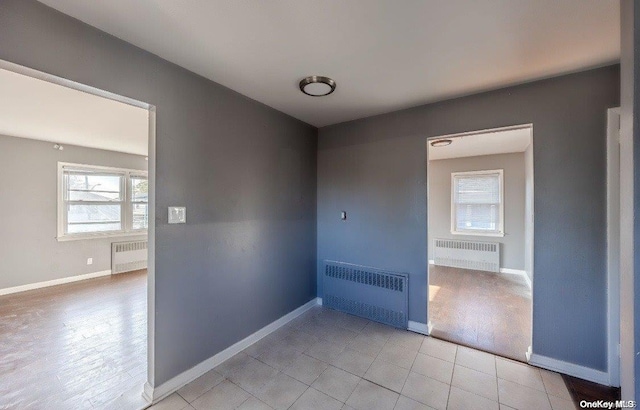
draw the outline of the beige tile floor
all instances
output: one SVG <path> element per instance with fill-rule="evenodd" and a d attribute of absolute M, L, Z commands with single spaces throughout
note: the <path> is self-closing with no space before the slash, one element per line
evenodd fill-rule
<path fill-rule="evenodd" d="M 506 410 L 510 409 L 537 410 L 551 409 L 555 410 L 576 409 L 560 375 L 486 353 L 410 332 L 396 329 L 353 316 L 319 307 L 311 310 L 184 387 L 151 408 L 156 410 L 267 409 L 302 409 L 307 410 L 354 409 L 358 410 L 385 409 L 411 410 L 421 409 Z"/>

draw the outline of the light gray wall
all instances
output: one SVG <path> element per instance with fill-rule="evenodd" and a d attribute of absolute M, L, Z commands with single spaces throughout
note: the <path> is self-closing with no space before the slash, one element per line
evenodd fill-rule
<path fill-rule="evenodd" d="M 146 235 L 133 237 L 78 240 L 63 242 L 57 242 L 57 201 L 58 161 L 123 168 L 145 170 L 148 164 L 143 156 L 68 145 L 64 145 L 64 151 L 53 150 L 53 143 L 0 135 L 0 191 L 2 195 L 0 202 L 0 233 L 5 240 L 0 248 L 0 289 L 107 270 L 111 269 L 111 243 L 124 240 L 145 239 Z M 93 258 L 93 265 L 86 265 L 87 258 Z"/>
<path fill-rule="evenodd" d="M 322 128 L 319 132 L 318 175 L 318 285 L 321 296 L 321 261 L 325 258 L 410 273 L 409 320 L 427 323 L 427 270 L 426 137 L 523 124 L 533 123 L 535 190 L 535 241 L 533 299 L 533 351 L 537 354 L 600 370 L 606 370 L 606 177 L 606 109 L 618 105 L 620 92 L 618 65 L 602 68 L 442 102 Z M 340 209 L 350 213 L 345 224 L 339 218 Z"/>
<path fill-rule="evenodd" d="M 433 256 L 433 240 L 437 238 L 450 238 L 454 239 L 500 243 L 500 267 L 509 269 L 524 270 L 524 255 L 525 239 L 524 235 L 525 189 L 525 164 L 524 153 L 512 153 L 510 154 L 490 155 L 429 161 L 428 173 L 429 185 L 429 217 L 428 238 L 429 254 Z M 504 169 L 504 225 L 505 233 L 504 237 L 488 237 L 468 235 L 455 235 L 451 233 L 451 173 L 456 172 Z"/>
<path fill-rule="evenodd" d="M 6 60 L 155 105 L 157 121 L 156 148 L 155 292 L 155 342 L 151 350 L 155 356 L 155 368 L 150 377 L 151 384 L 157 386 L 235 343 L 315 297 L 316 225 L 316 163 L 317 129 L 82 23 L 32 0 L 2 0 L 0 4 L 0 59 Z M 167 206 L 182 205 L 187 206 L 187 225 L 167 225 Z"/>

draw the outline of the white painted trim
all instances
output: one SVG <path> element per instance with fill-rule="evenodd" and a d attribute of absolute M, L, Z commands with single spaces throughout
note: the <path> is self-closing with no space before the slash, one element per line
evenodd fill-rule
<path fill-rule="evenodd" d="M 435 260 L 430 259 L 429 262 L 428 260 L 429 265 L 435 265 Z"/>
<path fill-rule="evenodd" d="M 525 275 L 526 277 L 526 271 L 517 269 L 505 268 L 500 268 L 500 273 L 506 274 Z"/>
<path fill-rule="evenodd" d="M 147 103 L 127 97 L 90 86 L 40 71 L 4 60 L 0 60 L 0 68 L 9 71 L 69 88 L 123 103 L 136 107 L 150 110 L 153 106 Z"/>
<path fill-rule="evenodd" d="M 560 360 L 547 357 L 532 353 L 529 360 L 529 364 L 542 368 L 576 377 L 604 385 L 609 385 L 609 374 L 605 372 Z"/>
<path fill-rule="evenodd" d="M 153 387 L 147 383 L 144 388 L 144 395 L 146 399 L 153 403 L 155 403 L 174 392 L 183 386 L 194 380 L 248 347 L 280 328 L 303 313 L 320 304 L 317 297 L 291 312 L 224 350 L 184 372 L 178 375 L 159 386 Z"/>
<path fill-rule="evenodd" d="M 480 231 L 453 231 L 453 230 L 449 232 L 453 235 L 466 236 L 471 236 L 492 237 L 503 237 L 506 235 L 502 232 L 498 232 L 484 233 Z"/>
<path fill-rule="evenodd" d="M 0 290 L 0 296 L 5 295 L 26 291 L 38 289 L 53 286 L 100 277 L 103 276 L 107 276 L 111 274 L 111 270 L 106 270 L 85 274 L 68 277 L 47 281 L 1 289 Z"/>
<path fill-rule="evenodd" d="M 524 270 L 513 269 L 507 268 L 500 268 L 500 273 L 505 274 L 513 274 L 521 276 L 525 281 L 529 289 L 532 289 L 532 283 L 526 271 Z"/>
<path fill-rule="evenodd" d="M 501 127 L 471 131 L 451 134 L 441 135 L 429 137 L 428 136 L 427 141 L 437 139 L 445 139 L 463 137 L 481 134 L 493 133 L 497 132 L 515 130 L 530 128 L 533 128 L 533 123 L 526 124 L 516 125 Z"/>
<path fill-rule="evenodd" d="M 154 388 L 148 383 L 150 382 L 146 382 L 143 387 L 143 391 L 142 393 L 143 399 L 147 401 L 150 405 L 152 402 L 154 392 Z"/>
<path fill-rule="evenodd" d="M 417 333 L 425 335 L 430 335 L 430 328 L 429 324 L 426 324 L 418 322 L 412 321 L 408 321 L 408 330 Z"/>
<path fill-rule="evenodd" d="M 323 304 L 323 299 L 319 297 L 317 299 L 316 297 L 317 305 L 322 306 Z"/>
<path fill-rule="evenodd" d="M 608 339 L 607 337 L 609 384 L 616 387 L 620 386 L 620 357 L 619 353 L 620 331 L 620 210 L 620 107 L 607 109 L 607 317 Z"/>

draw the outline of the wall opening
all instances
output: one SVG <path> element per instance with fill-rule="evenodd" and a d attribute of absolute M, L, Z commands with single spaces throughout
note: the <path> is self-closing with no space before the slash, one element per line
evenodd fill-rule
<path fill-rule="evenodd" d="M 15 162 L 13 170 L 3 174 L 17 182 L 9 195 L 28 200 L 25 207 L 14 207 L 17 213 L 31 208 L 33 218 L 20 218 L 23 230 L 11 235 L 13 224 L 3 224 L 4 234 L 13 236 L 17 266 L 10 266 L 10 258 L 2 257 L 0 297 L 16 310 L 15 316 L 5 316 L 4 328 L 16 327 L 14 344 L 7 343 L 7 349 L 20 348 L 21 328 L 20 309 L 41 309 L 47 321 L 29 327 L 36 333 L 30 351 L 33 357 L 26 357 L 15 370 L 28 369 L 28 361 L 44 357 L 70 380 L 83 378 L 82 391 L 75 392 L 70 386 L 50 392 L 42 389 L 40 398 L 31 390 L 24 397 L 15 389 L 9 397 L 9 407 L 20 406 L 22 398 L 32 405 L 41 398 L 44 406 L 63 407 L 79 397 L 94 406 L 144 406 L 143 385 L 153 382 L 154 289 L 155 231 L 155 109 L 152 105 L 5 61 L 0 61 L 0 88 L 7 104 L 0 117 L 0 142 L 8 163 Z M 88 398 L 86 380 L 104 386 L 102 377 L 114 377 L 109 371 L 117 371 L 119 383 Z M 28 387 L 42 381 L 25 382 L 39 373 L 31 372 L 21 377 L 4 372 Z M 92 362 L 105 370 L 88 374 Z M 38 354 L 37 340 L 46 341 L 46 347 Z"/>
<path fill-rule="evenodd" d="M 432 336 L 521 361 L 526 362 L 531 354 L 533 282 L 533 129 L 531 124 L 459 134 L 427 138 L 427 189 L 428 299 L 429 331 Z"/>

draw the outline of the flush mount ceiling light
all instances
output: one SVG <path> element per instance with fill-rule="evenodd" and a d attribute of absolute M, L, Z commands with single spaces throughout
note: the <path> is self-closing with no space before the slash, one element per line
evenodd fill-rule
<path fill-rule="evenodd" d="M 433 141 L 429 144 L 433 147 L 442 147 L 450 145 L 452 142 L 452 140 L 450 139 L 440 139 L 438 140 Z"/>
<path fill-rule="evenodd" d="M 336 82 L 332 79 L 328 77 L 322 76 L 309 76 L 300 81 L 299 86 L 300 90 L 305 94 L 316 97 L 325 96 L 331 94 L 335 90 L 336 86 Z"/>

